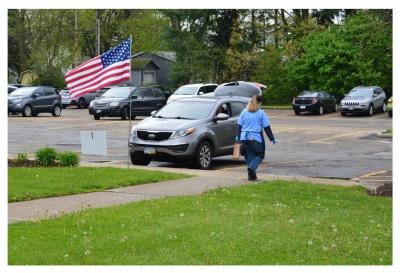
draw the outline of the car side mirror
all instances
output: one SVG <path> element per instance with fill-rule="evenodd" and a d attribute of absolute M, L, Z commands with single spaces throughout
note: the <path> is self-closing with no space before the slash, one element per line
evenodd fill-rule
<path fill-rule="evenodd" d="M 151 112 L 151 116 L 154 117 L 158 111 L 155 110 Z"/>
<path fill-rule="evenodd" d="M 375 93 L 374 92 L 373 97 L 377 97 L 379 95 Z"/>
<path fill-rule="evenodd" d="M 32 94 L 32 98 L 35 99 L 39 97 L 39 94 Z"/>
<path fill-rule="evenodd" d="M 214 119 L 214 121 L 220 121 L 227 120 L 229 119 L 229 115 L 228 115 L 224 113 L 219 113 Z"/>
<path fill-rule="evenodd" d="M 204 92 L 200 91 L 202 92 L 197 93 L 200 95 L 204 95 Z"/>
<path fill-rule="evenodd" d="M 345 93 L 344 96 L 346 97 L 348 94 L 349 93 Z"/>
<path fill-rule="evenodd" d="M 137 99 L 139 97 L 135 96 L 132 96 L 132 99 Z"/>

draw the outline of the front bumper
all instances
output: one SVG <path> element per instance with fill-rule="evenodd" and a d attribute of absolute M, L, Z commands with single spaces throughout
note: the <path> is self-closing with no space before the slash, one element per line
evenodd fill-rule
<path fill-rule="evenodd" d="M 292 104 L 292 107 L 294 111 L 305 112 L 310 111 L 312 112 L 319 111 L 319 108 L 317 104 L 315 103 L 313 104 L 306 104 L 308 105 L 300 104 Z"/>
<path fill-rule="evenodd" d="M 11 103 L 13 104 L 8 104 L 8 112 L 11 113 L 9 112 L 14 113 L 22 113 L 23 108 L 22 104 L 15 104 Z"/>
<path fill-rule="evenodd" d="M 364 113 L 369 111 L 368 106 L 340 106 L 340 111 L 344 113 Z"/>
<path fill-rule="evenodd" d="M 62 105 L 68 105 L 72 104 L 72 100 L 69 98 L 62 98 L 61 101 Z"/>
<path fill-rule="evenodd" d="M 183 137 L 182 138 L 170 139 L 163 141 L 147 141 L 136 138 L 132 141 L 129 141 L 128 145 L 130 154 L 134 154 L 136 156 L 142 156 L 156 161 L 160 161 L 179 162 L 187 160 L 192 160 L 196 151 L 197 146 L 195 141 L 192 142 L 188 140 L 194 138 L 192 137 L 189 138 Z M 149 150 L 156 153 L 149 154 Z"/>
<path fill-rule="evenodd" d="M 115 117 L 121 116 L 121 109 L 118 105 L 118 107 L 109 107 L 97 109 L 98 108 L 90 108 L 89 106 L 89 114 L 92 115 L 104 116 Z"/>

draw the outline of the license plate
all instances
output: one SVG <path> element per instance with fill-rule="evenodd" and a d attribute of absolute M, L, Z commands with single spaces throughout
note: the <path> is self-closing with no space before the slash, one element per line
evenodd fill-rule
<path fill-rule="evenodd" d="M 349 107 L 349 110 L 354 110 L 354 108 L 353 107 Z"/>
<path fill-rule="evenodd" d="M 96 110 L 96 113 L 101 113 L 103 111 L 101 110 Z"/>
<path fill-rule="evenodd" d="M 156 150 L 155 147 L 144 147 L 144 154 L 156 154 Z"/>
<path fill-rule="evenodd" d="M 300 109 L 305 109 L 307 107 L 305 106 L 300 106 Z"/>

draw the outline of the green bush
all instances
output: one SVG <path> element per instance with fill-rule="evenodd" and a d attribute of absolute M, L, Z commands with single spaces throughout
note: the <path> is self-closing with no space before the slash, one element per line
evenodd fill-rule
<path fill-rule="evenodd" d="M 50 147 L 47 147 L 37 150 L 35 154 L 36 160 L 40 166 L 53 166 L 56 164 L 57 156 L 57 152 L 54 148 Z"/>
<path fill-rule="evenodd" d="M 28 161 L 28 153 L 26 152 L 21 152 L 23 153 L 18 153 L 15 160 L 16 160 L 17 163 L 23 163 Z"/>
<path fill-rule="evenodd" d="M 65 151 L 58 154 L 58 158 L 60 165 L 60 166 L 67 167 L 75 167 L 79 165 L 80 159 L 78 153 L 69 151 Z"/>

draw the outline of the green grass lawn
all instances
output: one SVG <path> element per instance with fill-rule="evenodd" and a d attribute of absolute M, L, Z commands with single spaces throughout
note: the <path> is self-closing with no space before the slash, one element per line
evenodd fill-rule
<path fill-rule="evenodd" d="M 35 199 L 44 197 L 57 196 L 96 191 L 125 186 L 141 184 L 190 177 L 186 175 L 162 172 L 158 171 L 151 171 L 135 169 L 127 170 L 129 169 L 112 168 L 108 167 L 100 168 L 78 167 L 76 168 L 8 168 L 8 201 L 11 202 Z"/>
<path fill-rule="evenodd" d="M 220 189 L 198 196 L 166 198 L 86 211 L 36 223 L 28 222 L 9 225 L 8 258 L 11 265 L 29 265 L 38 264 L 55 265 L 60 264 L 139 265 L 143 264 L 158 265 L 170 264 L 207 265 L 239 264 L 244 265 L 273 265 L 277 264 L 292 265 L 325 264 L 346 265 L 387 265 L 392 263 L 392 198 L 370 197 L 361 186 L 352 188 L 291 182 L 278 182 L 264 183 Z"/>

